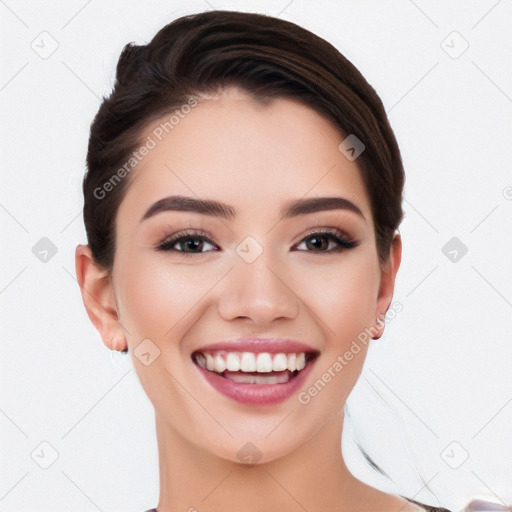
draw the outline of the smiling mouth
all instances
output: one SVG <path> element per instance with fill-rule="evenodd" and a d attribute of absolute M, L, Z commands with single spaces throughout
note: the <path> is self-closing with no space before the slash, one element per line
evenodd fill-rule
<path fill-rule="evenodd" d="M 311 352 L 285 353 L 253 352 L 240 352 L 216 351 L 206 352 L 196 351 L 191 355 L 194 363 L 208 371 L 240 384 L 274 385 L 287 383 L 298 375 L 305 367 L 316 359 L 319 353 Z"/>

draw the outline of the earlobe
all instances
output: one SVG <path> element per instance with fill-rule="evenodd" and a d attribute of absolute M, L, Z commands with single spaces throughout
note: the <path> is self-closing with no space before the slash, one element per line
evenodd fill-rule
<path fill-rule="evenodd" d="M 77 245 L 75 252 L 75 267 L 77 279 L 79 284 L 83 302 L 90 320 L 101 335 L 103 342 L 109 349 L 121 351 L 127 348 L 126 339 L 122 328 L 118 320 L 118 314 L 114 296 L 110 273 L 96 264 L 93 258 L 90 247 L 86 245 Z"/>
<path fill-rule="evenodd" d="M 384 269 L 382 269 L 381 280 L 377 302 L 377 309 L 376 313 L 377 317 L 373 329 L 374 334 L 373 339 L 378 339 L 383 335 L 385 326 L 385 316 L 390 306 L 392 300 L 394 289 L 396 275 L 401 262 L 402 248 L 401 237 L 399 233 L 396 233 L 393 239 L 388 260 Z"/>

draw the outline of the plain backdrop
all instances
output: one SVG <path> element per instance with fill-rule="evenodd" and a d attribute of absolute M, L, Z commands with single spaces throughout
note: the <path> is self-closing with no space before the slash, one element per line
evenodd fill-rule
<path fill-rule="evenodd" d="M 264 1 L 48 1 L 0 0 L 2 59 L 0 74 L 1 137 L 0 198 L 1 245 L 0 304 L 1 323 L 0 354 L 0 512 L 141 511 L 156 505 L 158 497 L 157 453 L 152 407 L 139 384 L 129 358 L 111 356 L 85 314 L 75 276 L 74 251 L 77 244 L 86 242 L 82 219 L 81 181 L 84 173 L 89 126 L 103 96 L 110 94 L 119 53 L 127 42 L 147 43 L 160 28 L 178 16 L 215 8 L 261 12 L 293 21 L 327 39 L 354 63 L 381 96 L 401 149 L 407 176 L 402 234 L 405 251 L 394 298 L 403 308 L 389 323 L 384 338 L 372 343 L 361 379 L 348 402 L 355 432 L 345 439 L 348 467 L 368 483 L 458 511 L 474 495 L 512 503 L 512 333 L 512 31 L 512 3 L 506 0 L 444 1 L 407 0 L 317 1 L 296 0 Z M 356 439 L 391 478 L 387 479 L 370 469 L 355 447 Z"/>

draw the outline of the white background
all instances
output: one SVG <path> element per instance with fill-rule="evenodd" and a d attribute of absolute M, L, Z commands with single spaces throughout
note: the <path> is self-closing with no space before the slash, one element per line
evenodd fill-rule
<path fill-rule="evenodd" d="M 85 314 L 74 272 L 74 246 L 86 242 L 82 221 L 81 181 L 84 171 L 89 126 L 103 96 L 109 94 L 119 53 L 127 42 L 146 43 L 164 25 L 179 16 L 214 8 L 262 12 L 298 23 L 328 40 L 353 62 L 381 96 L 400 146 L 406 170 L 405 219 L 401 227 L 405 250 L 395 296 L 404 309 L 389 323 L 384 339 L 372 342 L 364 373 L 348 404 L 363 446 L 393 479 L 393 486 L 361 464 L 362 458 L 347 446 L 348 467 L 369 483 L 455 510 L 461 509 L 471 496 L 481 495 L 512 503 L 512 371 L 512 63 L 512 2 L 507 0 L 451 1 L 220 1 L 32 1 L 0 0 L 2 63 L 0 74 L 1 135 L 2 139 L 0 209 L 3 248 L 0 281 L 1 340 L 0 357 L 0 512 L 45 511 L 141 511 L 156 505 L 158 497 L 158 471 L 152 407 L 141 388 L 128 358 L 112 358 Z M 51 240 L 58 252 L 45 263 L 31 250 L 43 236 Z M 441 250 L 453 236 L 458 238 L 455 255 L 450 249 Z M 51 463 L 53 450 L 59 455 L 47 470 L 40 466 Z M 59 44 L 53 55 L 40 55 Z M 416 468 L 431 492 L 417 479 Z"/>

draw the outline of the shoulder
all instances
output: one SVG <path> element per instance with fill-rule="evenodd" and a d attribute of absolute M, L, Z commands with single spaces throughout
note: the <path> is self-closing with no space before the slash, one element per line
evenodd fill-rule
<path fill-rule="evenodd" d="M 445 508 L 440 507 L 436 507 L 424 504 L 420 502 L 404 497 L 407 501 L 420 507 L 419 509 L 415 509 L 423 512 L 425 511 L 430 512 L 451 512 L 451 511 Z"/>

